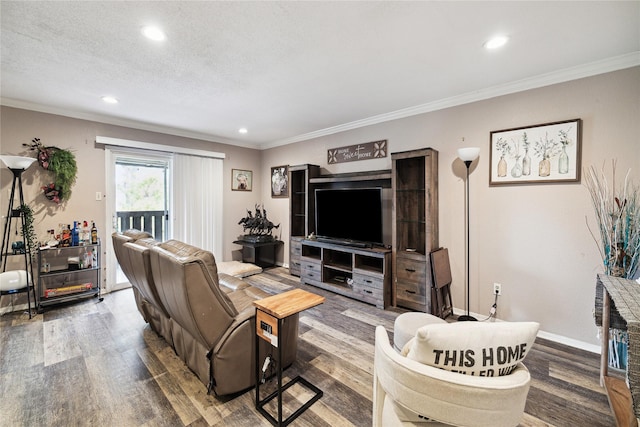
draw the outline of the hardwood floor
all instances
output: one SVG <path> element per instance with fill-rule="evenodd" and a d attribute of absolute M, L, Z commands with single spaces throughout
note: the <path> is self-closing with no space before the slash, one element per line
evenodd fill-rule
<path fill-rule="evenodd" d="M 172 349 L 145 324 L 137 310 L 130 289 L 106 295 L 102 304 L 93 299 L 47 310 L 30 321 L 24 312 L 10 313 L 0 317 L 0 426 L 266 426 L 270 425 L 254 408 L 254 390 L 222 400 L 206 394 L 206 388 L 173 353 Z M 372 375 L 375 325 L 382 324 L 391 334 L 394 320 L 401 311 L 386 311 L 315 288 L 304 286 L 284 268 L 273 268 L 245 280 L 274 294 L 298 286 L 327 298 L 324 304 L 301 313 L 298 359 L 286 372 L 287 378 L 300 374 L 324 391 L 324 396 L 291 425 L 300 426 L 370 426 L 372 407 Z M 598 377 L 599 359 L 597 355 L 538 339 L 525 362 L 532 375 L 532 384 L 521 426 L 615 426 Z M 309 396 L 309 391 L 296 384 L 286 396 L 285 410 L 290 411 Z"/>

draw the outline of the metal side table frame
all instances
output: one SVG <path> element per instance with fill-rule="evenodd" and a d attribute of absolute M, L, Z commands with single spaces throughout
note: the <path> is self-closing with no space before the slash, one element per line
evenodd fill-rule
<path fill-rule="evenodd" d="M 320 304 L 324 302 L 324 297 L 300 289 L 296 289 L 253 302 L 256 307 L 255 365 L 256 369 L 256 409 L 275 426 L 287 426 L 323 396 L 323 391 L 299 375 L 283 385 L 282 376 L 282 343 L 278 342 L 278 331 L 281 331 L 285 319 L 302 311 Z M 260 379 L 261 367 L 258 350 L 260 339 L 264 339 L 273 346 L 277 347 L 277 389 L 263 399 L 260 399 Z M 303 385 L 315 394 L 293 413 L 283 420 L 282 396 L 285 391 L 296 383 Z M 276 397 L 278 402 L 277 418 L 270 414 L 264 407 L 268 403 Z"/>

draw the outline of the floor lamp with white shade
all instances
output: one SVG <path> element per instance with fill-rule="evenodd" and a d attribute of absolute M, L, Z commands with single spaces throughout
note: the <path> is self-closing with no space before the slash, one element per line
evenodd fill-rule
<path fill-rule="evenodd" d="M 479 157 L 480 148 L 476 147 L 471 147 L 467 148 L 461 148 L 457 150 L 458 156 L 464 163 L 466 167 L 466 246 L 467 250 L 466 259 L 466 292 L 467 296 L 466 309 L 466 314 L 458 317 L 458 321 L 474 321 L 478 320 L 469 314 L 470 306 L 470 255 L 469 244 L 470 240 L 469 225 L 469 170 L 472 162 Z"/>

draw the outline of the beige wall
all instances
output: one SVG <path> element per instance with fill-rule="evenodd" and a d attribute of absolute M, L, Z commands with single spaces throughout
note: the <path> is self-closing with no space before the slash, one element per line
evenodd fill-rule
<path fill-rule="evenodd" d="M 391 152 L 430 147 L 439 150 L 439 181 L 440 245 L 449 248 L 452 266 L 454 307 L 463 308 L 465 299 L 464 166 L 456 157 L 456 149 L 465 146 L 481 146 L 480 158 L 470 177 L 471 243 L 471 311 L 486 314 L 493 303 L 492 283 L 502 283 L 502 294 L 498 303 L 498 317 L 507 320 L 535 320 L 541 322 L 541 330 L 590 344 L 598 344 L 592 313 L 596 273 L 602 271 L 601 262 L 595 245 L 585 224 L 585 218 L 595 224 L 589 197 L 584 184 L 557 184 L 499 187 L 489 187 L 489 135 L 491 131 L 577 118 L 583 119 L 582 167 L 599 166 L 615 158 L 619 175 L 631 168 L 636 181 L 640 186 L 640 68 L 629 69 L 519 93 L 371 126 L 265 151 L 263 155 L 263 170 L 278 164 L 314 163 L 331 173 L 338 173 L 391 168 L 391 159 L 371 160 L 327 166 L 327 149 L 387 138 Z M 268 186 L 262 195 L 270 214 L 283 220 L 288 213 L 288 202 L 281 199 L 270 199 Z M 282 237 L 289 236 L 287 227 Z"/>
<path fill-rule="evenodd" d="M 480 158 L 471 176 L 471 311 L 486 314 L 493 302 L 492 284 L 499 281 L 503 286 L 497 317 L 507 320 L 537 320 L 544 331 L 584 343 L 598 344 L 592 315 L 595 275 L 603 269 L 596 247 L 585 224 L 585 217 L 593 224 L 592 208 L 584 185 L 576 184 L 488 187 L 489 132 L 496 130 L 575 118 L 583 119 L 583 166 L 599 165 L 617 159 L 619 175 L 632 167 L 636 182 L 640 183 L 640 67 L 629 69 L 379 124 L 295 144 L 259 151 L 6 107 L 1 108 L 0 154 L 20 154 L 23 144 L 38 136 L 45 144 L 74 149 L 80 169 L 72 199 L 64 206 L 57 206 L 45 200 L 37 189 L 47 181 L 36 166 L 25 173 L 25 190 L 37 213 L 38 231 L 78 218 L 95 219 L 103 232 L 106 220 L 104 202 L 94 201 L 96 191 L 105 191 L 104 151 L 93 143 L 97 135 L 216 151 L 227 154 L 224 169 L 224 254 L 217 259 L 228 260 L 238 247 L 231 243 L 242 230 L 236 223 L 246 209 L 263 201 L 271 220 L 282 225 L 275 233 L 287 242 L 279 260 L 288 264 L 289 199 L 271 198 L 269 183 L 270 167 L 287 164 L 315 163 L 330 173 L 391 169 L 391 157 L 327 166 L 327 149 L 382 139 L 388 139 L 390 152 L 432 147 L 440 152 L 440 245 L 449 248 L 454 279 L 453 296 L 455 307 L 464 308 L 464 166 L 456 158 L 456 149 L 465 146 L 481 146 Z M 231 192 L 231 168 L 254 170 L 254 190 L 250 192 Z M 4 214 L 12 175 L 4 167 L 0 172 L 0 213 Z"/>
<path fill-rule="evenodd" d="M 240 248 L 231 242 L 243 231 L 237 223 L 245 209 L 260 201 L 261 169 L 261 152 L 257 150 L 110 125 L 60 116 L 1 106 L 0 115 L 0 153 L 34 156 L 22 147 L 23 142 L 29 144 L 34 137 L 39 137 L 44 144 L 71 149 L 75 154 L 78 166 L 77 182 L 72 191 L 72 196 L 67 203 L 59 205 L 49 201 L 41 194 L 40 187 L 50 182 L 51 175 L 35 164 L 23 174 L 25 197 L 36 213 L 36 230 L 40 236 L 50 228 L 57 228 L 58 223 L 69 223 L 76 219 L 95 220 L 103 242 L 106 237 L 106 204 L 111 196 L 106 193 L 104 148 L 95 144 L 96 136 L 110 137 L 166 145 L 180 146 L 225 153 L 223 182 L 224 194 L 224 253 L 215 255 L 222 260 L 230 260 L 232 251 Z M 254 170 L 254 190 L 250 192 L 231 191 L 231 168 Z M 4 165 L 0 170 L 0 213 L 5 216 L 13 175 Z M 99 191 L 106 195 L 103 201 L 95 201 L 95 194 Z"/>

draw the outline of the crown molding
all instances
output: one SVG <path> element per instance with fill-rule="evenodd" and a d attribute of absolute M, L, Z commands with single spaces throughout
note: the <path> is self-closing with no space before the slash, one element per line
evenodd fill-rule
<path fill-rule="evenodd" d="M 188 138 L 241 147 L 255 149 L 260 149 L 256 144 L 246 143 L 239 141 L 218 137 L 214 135 L 196 132 L 170 127 L 131 120 L 112 117 L 112 116 L 83 112 L 23 101 L 10 98 L 0 97 L 0 105 L 4 106 L 57 115 L 72 118 L 97 122 L 104 124 L 119 126 L 140 130 Z"/>
<path fill-rule="evenodd" d="M 265 149 L 277 147 L 359 128 L 389 121 L 426 113 L 506 95 L 597 75 L 633 67 L 640 65 L 640 50 L 629 54 L 619 56 L 578 66 L 572 67 L 509 83 L 495 86 L 472 92 L 379 115 L 335 126 L 261 145 L 260 149 Z"/>

